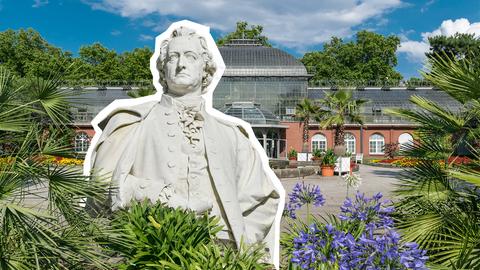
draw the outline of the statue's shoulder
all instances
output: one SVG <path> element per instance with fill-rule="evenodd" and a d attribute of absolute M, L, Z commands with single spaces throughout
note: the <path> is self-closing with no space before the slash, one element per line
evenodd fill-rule
<path fill-rule="evenodd" d="M 105 118 L 99 122 L 98 126 L 103 130 L 107 129 L 111 131 L 115 130 L 120 127 L 128 125 L 141 121 L 146 118 L 146 117 L 158 103 L 158 101 L 148 101 L 143 103 L 132 105 L 117 106 L 116 108 L 109 112 Z"/>
<path fill-rule="evenodd" d="M 235 132 L 240 132 L 241 134 L 247 138 L 249 138 L 248 132 L 247 132 L 243 126 L 238 123 L 235 122 L 234 119 L 227 119 L 229 118 L 228 116 L 225 118 L 221 118 L 217 116 L 213 116 L 219 124 L 220 124 L 231 129 Z"/>

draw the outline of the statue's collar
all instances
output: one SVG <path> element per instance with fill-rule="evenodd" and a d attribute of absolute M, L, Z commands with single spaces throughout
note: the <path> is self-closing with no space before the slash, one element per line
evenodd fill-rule
<path fill-rule="evenodd" d="M 184 98 L 175 98 L 166 94 L 163 94 L 160 103 L 165 106 L 173 108 L 178 107 L 196 107 L 199 111 L 203 111 L 205 107 L 205 101 L 203 97 L 201 96 Z"/>

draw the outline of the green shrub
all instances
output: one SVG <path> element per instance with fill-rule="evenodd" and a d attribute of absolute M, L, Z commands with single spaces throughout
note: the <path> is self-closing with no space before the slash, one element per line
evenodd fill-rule
<path fill-rule="evenodd" d="M 118 211 L 115 215 L 112 225 L 117 231 L 120 236 L 115 243 L 110 243 L 110 248 L 118 253 L 122 259 L 118 267 L 122 269 L 240 269 L 267 269 L 269 265 L 258 262 L 264 256 L 263 247 L 257 246 L 246 247 L 238 251 L 233 247 L 228 247 L 220 244 L 214 236 L 222 229 L 218 224 L 219 218 L 205 216 L 198 216 L 192 211 L 170 208 L 160 203 L 152 204 L 145 202 L 132 202 L 130 209 Z"/>

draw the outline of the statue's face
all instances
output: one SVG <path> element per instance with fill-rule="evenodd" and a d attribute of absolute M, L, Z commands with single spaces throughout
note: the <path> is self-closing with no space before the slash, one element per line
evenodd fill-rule
<path fill-rule="evenodd" d="M 170 42 L 167 51 L 167 57 L 165 67 L 165 76 L 168 87 L 168 92 L 177 96 L 183 96 L 190 93 L 201 93 L 203 73 L 204 74 L 205 63 L 201 54 L 202 52 L 202 48 L 199 39 L 196 37 L 186 37 L 185 36 L 173 38 Z"/>

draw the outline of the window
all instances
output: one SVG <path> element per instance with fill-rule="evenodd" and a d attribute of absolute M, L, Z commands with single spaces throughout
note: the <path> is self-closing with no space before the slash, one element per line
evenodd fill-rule
<path fill-rule="evenodd" d="M 399 136 L 398 141 L 400 150 L 406 150 L 405 148 L 413 144 L 413 136 L 408 133 L 404 133 Z"/>
<path fill-rule="evenodd" d="M 294 107 L 287 107 L 285 108 L 286 112 L 286 115 L 295 115 L 296 111 L 296 108 Z"/>
<path fill-rule="evenodd" d="M 355 152 L 356 147 L 355 143 L 355 138 L 353 134 L 351 133 L 345 133 L 345 137 L 346 151 L 352 154 L 355 154 L 356 150 Z"/>
<path fill-rule="evenodd" d="M 379 134 L 374 134 L 370 136 L 369 141 L 369 153 L 372 154 L 384 154 L 384 147 L 385 141 L 383 136 Z"/>
<path fill-rule="evenodd" d="M 90 139 L 86 133 L 84 132 L 80 132 L 76 134 L 75 138 L 74 151 L 78 153 L 86 153 L 88 149 L 90 141 Z"/>
<path fill-rule="evenodd" d="M 327 141 L 326 137 L 322 134 L 317 134 L 312 137 L 312 151 L 318 149 L 322 151 L 326 151 L 327 149 Z"/>

